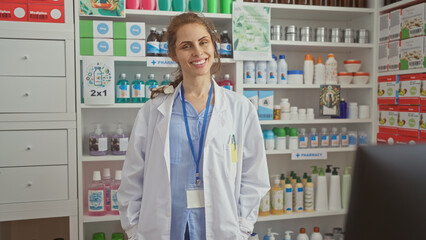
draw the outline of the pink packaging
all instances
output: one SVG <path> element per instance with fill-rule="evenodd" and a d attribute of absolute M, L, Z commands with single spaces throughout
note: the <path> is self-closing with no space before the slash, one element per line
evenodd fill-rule
<path fill-rule="evenodd" d="M 142 0 L 126 0 L 126 9 L 135 9 L 137 10 L 142 9 Z"/>
<path fill-rule="evenodd" d="M 64 0 L 28 0 L 28 4 L 37 4 L 58 5 L 64 5 Z"/>
<path fill-rule="evenodd" d="M 392 134 L 382 133 L 378 132 L 380 133 L 377 133 L 377 144 L 383 144 L 392 145 L 396 143 L 397 141 L 397 135 Z"/>

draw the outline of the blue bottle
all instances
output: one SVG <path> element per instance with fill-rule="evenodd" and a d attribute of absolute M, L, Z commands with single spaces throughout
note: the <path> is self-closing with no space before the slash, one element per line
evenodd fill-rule
<path fill-rule="evenodd" d="M 120 74 L 120 78 L 116 85 L 116 103 L 129 103 L 130 101 L 130 87 L 129 83 L 126 79 L 126 75 L 127 74 L 124 73 Z"/>
<path fill-rule="evenodd" d="M 342 119 L 346 119 L 347 117 L 347 104 L 345 100 L 345 99 L 342 98 L 340 102 L 340 118 Z"/>

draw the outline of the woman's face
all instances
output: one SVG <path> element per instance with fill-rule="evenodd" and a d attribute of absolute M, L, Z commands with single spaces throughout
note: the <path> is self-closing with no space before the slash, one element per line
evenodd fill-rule
<path fill-rule="evenodd" d="M 181 66 L 182 72 L 184 76 L 192 77 L 207 76 L 210 78 L 210 69 L 213 64 L 214 60 L 214 46 L 211 39 L 210 35 L 204 26 L 200 24 L 194 23 L 190 23 L 192 24 L 187 24 L 179 28 L 177 32 L 176 51 L 176 55 L 174 59 Z"/>

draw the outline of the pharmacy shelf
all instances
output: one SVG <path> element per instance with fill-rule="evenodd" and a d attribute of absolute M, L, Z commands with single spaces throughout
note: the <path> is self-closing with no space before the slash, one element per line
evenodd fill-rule
<path fill-rule="evenodd" d="M 114 61 L 115 62 L 144 62 L 144 64 L 147 60 L 147 57 L 138 57 L 120 56 L 80 56 L 80 60 L 84 60 L 103 59 L 110 59 Z M 233 64 L 237 62 L 233 59 L 227 58 L 221 58 L 221 63 L 225 64 L 229 64 L 227 63 Z"/>
<path fill-rule="evenodd" d="M 350 43 L 343 43 L 321 42 L 311 42 L 293 41 L 275 40 L 271 40 L 271 46 L 273 50 L 282 50 L 293 51 L 312 52 L 312 51 L 319 52 L 345 52 L 365 49 L 370 50 L 374 48 L 374 44 L 368 43 L 370 44 Z"/>
<path fill-rule="evenodd" d="M 45 39 L 56 39 L 60 40 L 64 39 L 73 40 L 74 38 L 74 24 L 54 23 L 25 22 L 0 21 L 1 34 L 3 38 L 14 38 Z"/>
<path fill-rule="evenodd" d="M 120 221 L 120 216 L 118 215 L 114 215 L 96 216 L 89 216 L 85 215 L 83 218 L 83 222 L 86 223 L 104 222 L 115 221 Z"/>
<path fill-rule="evenodd" d="M 380 13 L 384 13 L 392 11 L 398 9 L 403 8 L 420 3 L 424 2 L 424 0 L 405 0 L 401 1 L 391 4 L 388 5 L 380 8 L 379 11 Z"/>
<path fill-rule="evenodd" d="M 356 151 L 357 148 L 355 147 L 339 147 L 335 148 L 316 148 L 319 149 L 324 150 L 328 153 L 341 152 L 352 152 Z M 292 150 L 266 150 L 266 154 L 269 155 L 285 155 L 292 154 Z"/>
<path fill-rule="evenodd" d="M 373 123 L 372 119 L 316 119 L 312 120 L 261 120 L 260 123 L 262 125 L 292 125 L 301 124 L 299 125 L 306 124 L 341 124 L 362 123 Z"/>
<path fill-rule="evenodd" d="M 109 154 L 102 156 L 97 156 L 83 155 L 81 159 L 82 162 L 97 162 L 114 161 L 124 161 L 125 159 L 125 155 L 107 155 Z"/>
<path fill-rule="evenodd" d="M 128 108 L 133 108 L 138 109 L 140 108 L 145 104 L 141 103 L 122 103 L 122 104 L 104 105 L 90 105 L 82 104 L 79 106 L 83 109 L 105 109 Z"/>
<path fill-rule="evenodd" d="M 378 73 L 378 76 L 385 76 L 396 75 L 411 74 L 424 73 L 426 72 L 426 68 L 421 68 L 419 69 L 405 70 L 389 72 L 382 72 Z"/>
<path fill-rule="evenodd" d="M 242 89 L 320 89 L 320 85 L 318 84 L 306 85 L 308 84 L 244 84 Z M 372 89 L 373 86 L 370 84 L 361 84 L 363 85 L 357 84 L 351 84 L 347 85 L 341 85 L 341 88 L 346 89 Z"/>
<path fill-rule="evenodd" d="M 336 216 L 343 215 L 347 214 L 347 210 L 341 209 L 343 210 L 339 210 L 319 211 L 311 212 L 293 213 L 289 214 L 277 215 L 263 216 L 265 217 L 259 216 L 257 222 L 275 221 L 282 220 L 287 220 L 305 218 L 321 217 L 330 216 Z"/>

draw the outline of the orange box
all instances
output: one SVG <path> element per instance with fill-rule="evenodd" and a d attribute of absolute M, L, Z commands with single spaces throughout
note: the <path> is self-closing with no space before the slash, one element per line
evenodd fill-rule
<path fill-rule="evenodd" d="M 3 21 L 28 21 L 28 9 L 27 4 L 17 3 L 0 3 L 0 20 Z"/>
<path fill-rule="evenodd" d="M 65 18 L 64 17 L 64 6 L 54 5 L 29 4 L 28 7 L 29 17 L 29 21 L 32 22 L 45 22 L 60 23 L 64 23 Z"/>
<path fill-rule="evenodd" d="M 36 4 L 53 5 L 64 5 L 64 0 L 28 0 L 28 4 Z"/>
<path fill-rule="evenodd" d="M 391 145 L 396 144 L 397 140 L 397 135 L 394 134 L 380 133 L 381 132 L 377 133 L 377 144 L 384 144 Z"/>

